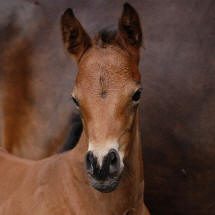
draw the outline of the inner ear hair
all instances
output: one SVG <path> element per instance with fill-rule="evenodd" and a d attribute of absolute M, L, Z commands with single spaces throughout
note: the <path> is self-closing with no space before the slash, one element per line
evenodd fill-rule
<path fill-rule="evenodd" d="M 126 3 L 125 3 L 123 7 L 123 11 L 121 16 L 119 20 L 118 31 L 118 40 L 121 46 L 128 51 L 128 52 L 138 63 L 139 59 L 139 50 L 142 44 L 142 33 L 140 20 L 138 15 L 136 11 L 130 4 Z"/>
<path fill-rule="evenodd" d="M 80 61 L 81 58 L 85 52 L 91 45 L 91 40 L 90 38 L 78 20 L 75 16 L 72 9 L 68 8 L 64 13 L 61 18 L 61 27 L 63 39 L 65 45 L 69 53 L 73 55 L 77 60 L 78 61 Z"/>

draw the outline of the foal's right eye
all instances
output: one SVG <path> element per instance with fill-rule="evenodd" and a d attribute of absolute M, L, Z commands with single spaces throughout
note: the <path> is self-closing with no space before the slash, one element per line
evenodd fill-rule
<path fill-rule="evenodd" d="M 134 102 L 138 102 L 141 96 L 142 90 L 142 88 L 139 89 L 133 94 L 132 99 Z"/>
<path fill-rule="evenodd" d="M 79 107 L 79 103 L 77 99 L 74 97 L 72 97 L 72 99 L 76 106 Z"/>

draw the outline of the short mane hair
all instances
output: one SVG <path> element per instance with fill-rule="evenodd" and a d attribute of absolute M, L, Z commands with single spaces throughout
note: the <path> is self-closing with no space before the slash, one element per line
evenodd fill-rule
<path fill-rule="evenodd" d="M 114 45 L 119 46 L 117 39 L 117 30 L 115 28 L 111 27 L 112 28 L 105 28 L 99 31 L 97 35 L 95 36 L 94 40 L 96 45 L 102 48 L 106 47 L 106 45 Z"/>

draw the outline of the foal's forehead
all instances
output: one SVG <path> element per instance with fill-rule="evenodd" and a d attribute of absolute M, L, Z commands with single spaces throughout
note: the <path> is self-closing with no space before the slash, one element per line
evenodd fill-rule
<path fill-rule="evenodd" d="M 77 77 L 77 82 L 81 84 L 81 82 L 84 84 L 92 84 L 95 86 L 97 81 L 101 86 L 102 82 L 107 83 L 113 86 L 117 84 L 117 86 L 124 85 L 130 83 L 138 83 L 140 80 L 140 76 L 137 65 L 129 56 L 129 55 L 119 48 L 114 46 L 107 46 L 106 48 L 94 47 L 87 51 L 87 52 L 83 57 L 79 65 L 79 71 Z"/>

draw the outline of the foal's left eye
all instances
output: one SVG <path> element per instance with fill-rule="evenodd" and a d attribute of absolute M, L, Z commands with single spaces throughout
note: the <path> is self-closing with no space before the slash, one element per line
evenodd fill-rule
<path fill-rule="evenodd" d="M 133 94 L 132 99 L 134 102 L 140 101 L 139 100 L 141 96 L 142 90 L 141 88 L 139 89 Z"/>
<path fill-rule="evenodd" d="M 76 106 L 79 107 L 79 103 L 77 99 L 74 97 L 72 97 L 72 99 Z"/>

